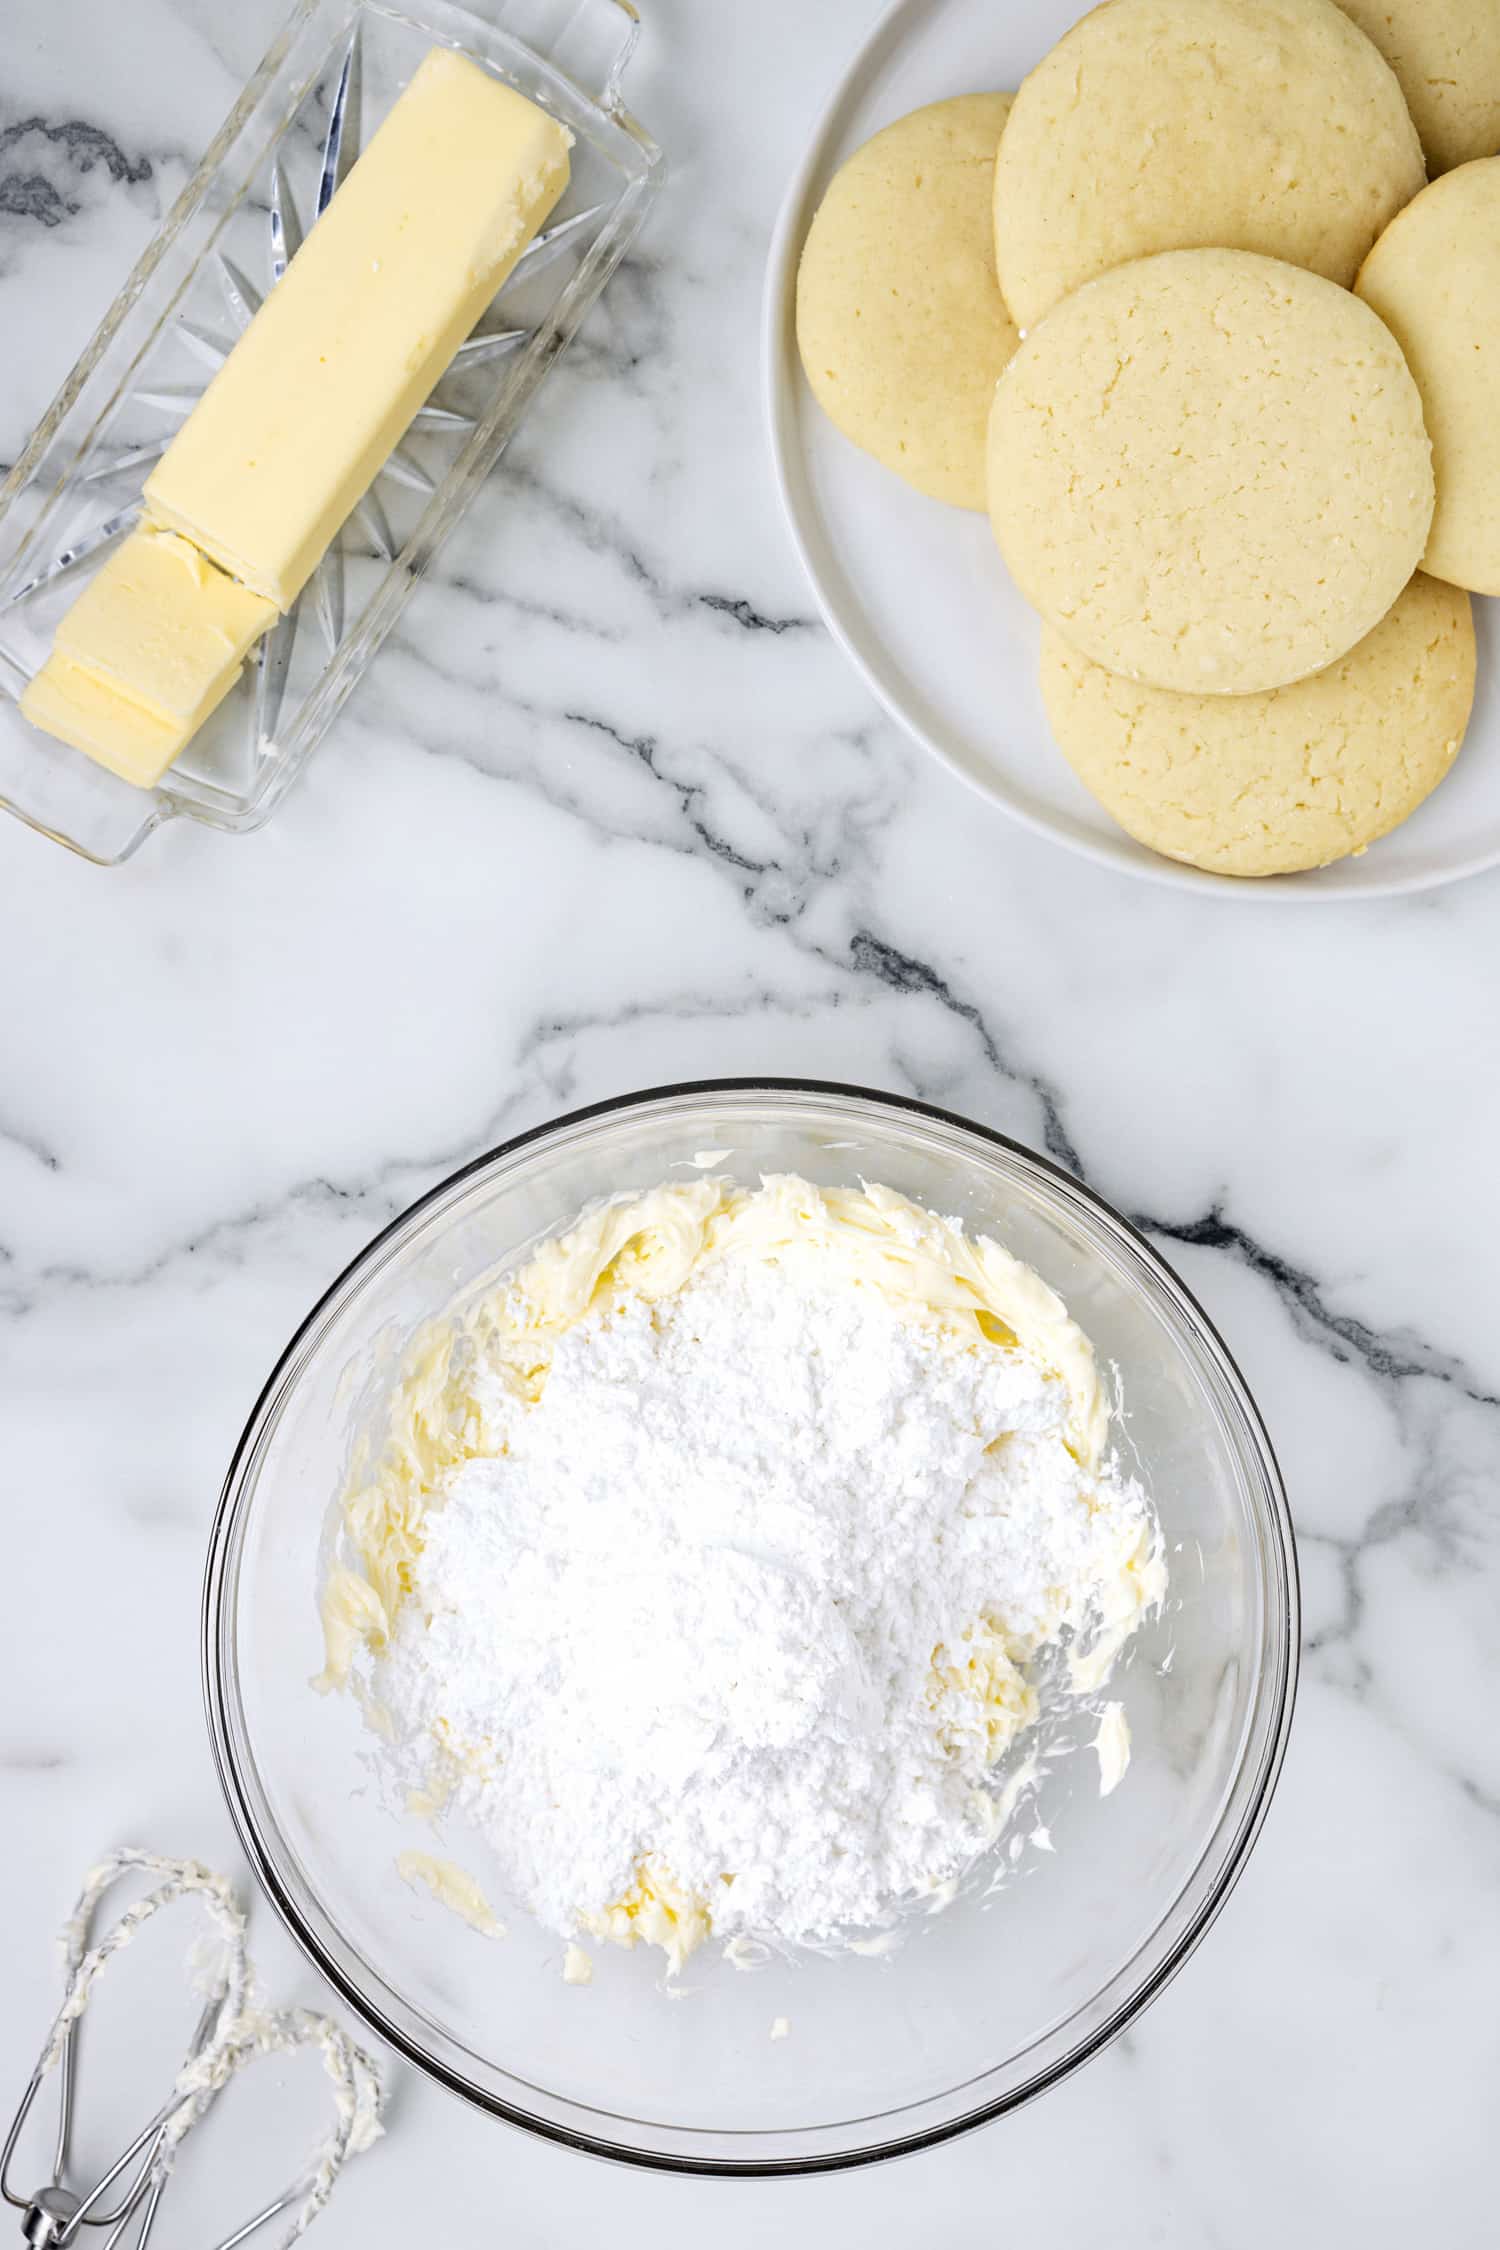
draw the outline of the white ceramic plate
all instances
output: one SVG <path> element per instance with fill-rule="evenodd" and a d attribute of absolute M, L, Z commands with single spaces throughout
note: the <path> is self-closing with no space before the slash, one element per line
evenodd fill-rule
<path fill-rule="evenodd" d="M 1076 780 L 1051 741 L 1036 682 L 1037 621 L 1009 581 L 984 518 L 925 499 L 844 440 L 818 410 L 801 375 L 794 338 L 795 275 L 806 226 L 837 164 L 875 131 L 920 104 L 961 92 L 1012 88 L 1083 11 L 1074 0 L 895 0 L 855 58 L 824 112 L 790 188 L 772 240 L 764 312 L 764 371 L 775 472 L 790 528 L 828 626 L 885 707 L 912 736 L 1023 824 L 1097 861 L 1167 884 L 1249 900 L 1330 900 L 1398 894 L 1453 881 L 1500 863 L 1500 694 L 1494 675 L 1500 640 L 1493 601 L 1475 603 L 1480 636 L 1480 692 L 1468 740 L 1451 776 L 1409 822 L 1361 856 L 1321 871 L 1251 883 L 1210 875 L 1158 858 L 1119 831 Z"/>

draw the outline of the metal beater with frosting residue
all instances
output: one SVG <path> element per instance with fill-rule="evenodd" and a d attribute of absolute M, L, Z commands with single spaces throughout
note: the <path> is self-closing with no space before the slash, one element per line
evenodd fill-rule
<path fill-rule="evenodd" d="M 327 2201 L 345 2162 L 379 2136 L 382 2090 L 378 2065 L 337 2024 L 305 2009 L 272 2010 L 262 2002 L 246 1950 L 246 1918 L 228 1882 L 199 1863 L 124 1848 L 90 1871 L 62 1937 L 66 1978 L 64 1997 L 0 2151 L 0 2197 L 22 2213 L 21 2234 L 30 2250 L 68 2250 L 85 2227 L 107 2230 L 98 2250 L 146 2250 L 180 2143 L 250 2061 L 311 2046 L 319 2049 L 334 2090 L 335 2124 L 290 2186 L 216 2245 L 216 2250 L 231 2250 L 282 2214 L 292 2214 L 280 2245 L 295 2243 Z M 79 2024 L 101 1972 L 161 1909 L 182 1900 L 197 1903 L 217 1941 L 218 1958 L 189 2049 L 165 2100 L 99 2178 L 80 2186 L 69 2180 Z M 45 2083 L 55 2071 L 58 2081 L 58 2121 L 51 2180 L 28 2197 L 12 2187 L 10 2176 L 17 2144 Z M 95 1914 L 106 1891 L 130 1874 L 146 1877 L 154 1886 L 131 1903 L 99 1938 L 92 1937 Z"/>

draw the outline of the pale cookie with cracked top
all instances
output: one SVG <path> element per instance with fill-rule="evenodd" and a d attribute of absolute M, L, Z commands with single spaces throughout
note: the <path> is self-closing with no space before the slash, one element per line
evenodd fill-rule
<path fill-rule="evenodd" d="M 1413 574 L 1425 547 L 1435 499 L 1430 452 L 1418 391 L 1392 334 L 1359 298 L 1306 271 L 1240 251 L 1171 252 L 1111 271 L 1070 297 L 1027 337 L 997 388 L 989 432 L 989 489 L 993 532 L 1021 592 L 1067 640 L 1110 669 L 1162 688 L 1229 696 L 1281 687 L 1329 665 L 1374 628 Z"/>
<path fill-rule="evenodd" d="M 1416 379 L 1433 448 L 1437 500 L 1423 570 L 1474 592 L 1500 595 L 1500 160 L 1499 156 L 1461 167 L 1433 183 L 1387 230 L 1361 270 L 1356 289 L 1396 336 Z"/>
<path fill-rule="evenodd" d="M 1108 0 L 1076 25 L 1022 83 L 1000 148 L 995 177 L 996 251 L 1001 290 L 1023 332 L 1089 278 L 1137 258 L 1178 247 L 1223 246 L 1280 257 L 1348 287 L 1380 231 L 1426 181 L 1421 147 L 1396 78 L 1376 47 L 1333 0 Z"/>
<path fill-rule="evenodd" d="M 1418 575 L 1375 630 L 1329 669 L 1292 686 L 1242 699 L 1182 695 L 1129 683 L 1080 655 L 1054 631 L 1044 634 L 1040 685 L 1057 743 L 1079 778 L 1123 829 L 1155 852 L 1226 876 L 1262 877 L 1318 867 L 1357 852 L 1404 821 L 1448 773 L 1465 734 L 1475 689 L 1475 638 L 1468 596 L 1433 579 Z"/>
<path fill-rule="evenodd" d="M 1500 153 L 1500 0 L 1338 0 L 1343 9 L 1381 51 L 1397 76 L 1424 149 L 1429 169 L 1435 175 L 1474 160 Z"/>
<path fill-rule="evenodd" d="M 995 154 L 1011 104 L 1010 94 L 965 95 L 935 103 L 902 117 L 857 149 L 834 176 L 810 226 L 798 269 L 795 325 L 803 367 L 818 403 L 846 437 L 926 495 L 978 511 L 986 506 L 986 426 L 994 384 L 1019 342 L 996 281 L 990 212 Z"/>

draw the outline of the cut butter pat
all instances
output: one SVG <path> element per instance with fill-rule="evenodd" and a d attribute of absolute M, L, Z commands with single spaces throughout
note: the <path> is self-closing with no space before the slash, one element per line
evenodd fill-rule
<path fill-rule="evenodd" d="M 23 693 L 20 710 L 32 723 L 83 751 L 127 781 L 146 788 L 154 785 L 238 679 L 248 650 L 276 619 L 275 605 L 224 575 L 182 538 L 147 526 L 131 533 L 98 572 L 62 619 L 48 660 Z"/>
<path fill-rule="evenodd" d="M 570 134 L 539 108 L 454 51 L 431 50 L 149 478 L 145 496 L 153 519 L 181 532 L 244 584 L 286 610 L 568 183 Z"/>

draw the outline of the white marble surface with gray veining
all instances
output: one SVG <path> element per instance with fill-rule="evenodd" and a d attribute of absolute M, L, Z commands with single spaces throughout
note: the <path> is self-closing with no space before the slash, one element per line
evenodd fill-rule
<path fill-rule="evenodd" d="M 576 1104 L 656 1081 L 725 1073 L 808 1073 L 920 1093 L 1042 1146 L 1152 1231 L 1229 1336 L 1279 1444 L 1300 1532 L 1308 1625 L 1301 1706 L 1279 1798 L 1245 1879 L 1201 1953 L 1125 2041 L 1028 2113 L 930 2157 L 840 2180 L 733 2187 L 609 2171 L 486 2123 L 405 2073 L 388 2143 L 352 2177 L 320 2241 L 647 2245 L 1045 2240 L 1233 2249 L 1496 2239 L 1491 2139 L 1500 2083 L 1500 1266 L 1499 878 L 1396 903 L 1249 912 L 1108 875 L 1023 834 L 916 753 L 878 713 L 817 622 L 776 512 L 758 401 L 757 302 L 770 223 L 824 90 L 873 15 L 873 2 L 653 0 L 633 98 L 672 156 L 675 180 L 640 247 L 298 791 L 259 837 L 170 828 L 107 874 L 0 820 L 0 1366 L 5 1522 L 0 1714 L 0 2071 L 19 2085 L 53 1992 L 47 1934 L 100 1848 L 131 1836 L 238 1866 L 198 1707 L 196 1619 L 206 1527 L 231 1447 L 266 1369 L 303 1310 L 370 1234 L 443 1173 L 505 1135 Z M 270 35 L 279 0 L 11 0 L 0 25 L 0 460 L 11 460 Z M 285 1980 L 317 1992 L 260 1907 L 259 1948 Z"/>

